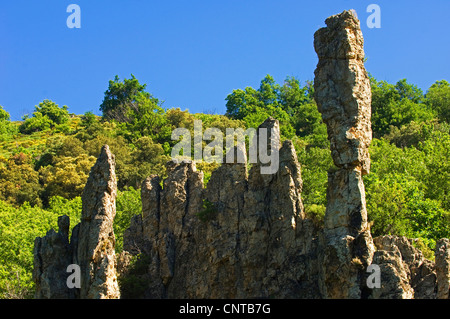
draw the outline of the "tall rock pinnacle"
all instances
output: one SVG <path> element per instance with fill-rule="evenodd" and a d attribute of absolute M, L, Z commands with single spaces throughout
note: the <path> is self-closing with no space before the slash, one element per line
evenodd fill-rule
<path fill-rule="evenodd" d="M 114 155 L 110 152 L 109 148 L 106 144 L 102 149 L 96 163 L 92 168 L 82 196 L 82 214 L 78 237 L 78 244 L 77 253 L 79 265 L 81 269 L 81 283 L 80 298 L 100 298 L 102 299 L 119 298 L 120 295 L 116 276 L 115 265 L 115 238 L 113 228 L 113 222 L 116 212 L 116 205 L 115 201 L 117 193 L 117 182 L 115 172 L 115 162 Z"/>
<path fill-rule="evenodd" d="M 116 202 L 117 186 L 114 155 L 110 151 L 106 144 L 102 149 L 99 158 L 92 168 L 82 196 L 82 209 L 81 222 L 73 228 L 70 243 L 68 238 L 69 226 L 69 217 L 64 215 L 58 219 L 59 232 L 50 230 L 45 237 L 36 237 L 34 251 L 34 265 L 33 278 L 36 284 L 36 298 L 56 298 L 109 299 L 119 298 L 120 294 L 116 275 L 115 240 L 113 228 L 113 222 L 116 212 Z M 80 289 L 66 286 L 67 280 L 70 274 L 67 270 L 69 265 L 79 265 Z"/>
<path fill-rule="evenodd" d="M 325 297 L 332 298 L 360 298 L 361 294 L 360 283 L 362 279 L 361 272 L 355 265 L 367 266 L 371 261 L 374 249 L 371 236 L 368 228 L 364 186 L 361 175 L 368 174 L 370 167 L 368 148 L 372 138 L 371 123 L 371 91 L 369 79 L 363 64 L 364 60 L 363 41 L 359 21 L 352 11 L 345 11 L 340 14 L 329 17 L 326 21 L 327 27 L 319 29 L 314 36 L 314 44 L 319 60 L 315 73 L 315 99 L 327 128 L 333 162 L 339 168 L 329 172 L 324 234 L 325 248 L 323 254 L 323 281 L 322 290 Z"/>

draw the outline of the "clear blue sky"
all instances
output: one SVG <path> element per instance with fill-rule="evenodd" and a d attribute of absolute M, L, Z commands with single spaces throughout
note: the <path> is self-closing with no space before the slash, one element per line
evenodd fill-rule
<path fill-rule="evenodd" d="M 431 0 L 427 1 L 403 0 L 388 1 L 382 0 L 308 0 L 238 0 L 215 1 L 199 0 L 177 1 L 123 0 L 2 0 L 0 4 L 0 103 L 16 121 L 25 113 L 32 113 L 36 104 L 45 99 L 50 99 L 61 105 L 67 105 L 71 113 L 82 114 L 89 111 L 100 114 L 98 109 L 109 81 L 117 74 L 122 79 L 134 74 L 140 82 L 148 85 L 147 90 L 165 103 L 165 107 L 179 107 L 193 112 L 214 111 L 218 113 L 225 113 L 225 97 L 235 89 L 248 86 L 257 87 L 264 76 L 270 73 L 279 84 L 288 76 L 295 76 L 303 82 L 312 79 L 317 60 L 313 47 L 313 35 L 327 17 L 347 9 L 355 9 L 360 19 L 365 40 L 365 49 L 368 60 L 365 67 L 378 79 L 393 83 L 403 78 L 425 90 L 438 79 L 450 80 L 450 36 L 448 23 L 450 0 Z M 67 6 L 73 2 L 81 7 L 81 29 L 70 29 L 66 26 Z M 381 29 L 368 29 L 366 8 L 373 2 L 381 7 Z"/>

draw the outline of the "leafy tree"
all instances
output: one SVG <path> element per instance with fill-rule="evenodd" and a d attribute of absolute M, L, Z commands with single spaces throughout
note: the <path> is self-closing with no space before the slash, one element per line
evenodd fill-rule
<path fill-rule="evenodd" d="M 433 135 L 423 143 L 419 142 L 419 149 L 413 146 L 409 147 L 399 148 L 385 140 L 374 139 L 370 150 L 372 161 L 371 173 L 364 177 L 367 207 L 369 218 L 373 222 L 372 231 L 375 236 L 387 234 L 391 234 L 413 238 L 420 237 L 432 248 L 436 240 L 450 235 L 450 229 L 448 228 L 449 212 L 446 207 L 448 190 L 449 170 L 447 156 L 450 149 L 448 134 L 446 138 L 437 138 Z"/>
<path fill-rule="evenodd" d="M 300 86 L 300 81 L 294 77 L 287 77 L 284 82 L 283 86 L 279 87 L 279 97 L 280 103 L 285 111 L 291 116 L 295 115 L 300 107 L 305 104 L 311 103 L 314 101 L 313 96 L 313 87 L 311 82 L 307 82 L 307 85 L 303 87 Z"/>
<path fill-rule="evenodd" d="M 320 205 L 324 207 L 326 206 L 326 191 L 328 183 L 328 171 L 335 166 L 332 160 L 330 150 L 319 147 L 306 147 L 306 143 L 302 145 L 296 140 L 295 145 L 297 151 L 299 163 L 301 163 L 303 184 L 302 198 L 306 208 L 312 205 Z"/>
<path fill-rule="evenodd" d="M 141 193 L 140 189 L 136 189 L 132 187 L 128 187 L 123 190 L 119 190 L 117 195 L 116 208 L 116 214 L 113 225 L 116 241 L 115 250 L 118 255 L 123 249 L 123 236 L 126 229 L 130 226 L 130 222 L 133 216 L 141 214 L 142 210 L 141 201 Z"/>
<path fill-rule="evenodd" d="M 19 131 L 24 134 L 31 134 L 31 133 L 50 129 L 59 126 L 63 127 L 67 123 L 69 119 L 69 115 L 67 106 L 60 107 L 52 101 L 48 100 L 45 100 L 35 107 L 35 112 L 33 112 L 33 116 L 30 118 L 26 116 L 24 118 L 25 120 L 23 124 L 19 127 Z M 64 131 L 68 131 L 65 128 Z"/>
<path fill-rule="evenodd" d="M 9 121 L 10 119 L 10 114 L 2 108 L 4 107 L 0 105 L 0 122 Z"/>
<path fill-rule="evenodd" d="M 242 120 L 246 123 L 246 127 L 252 127 L 257 128 L 267 117 L 272 116 L 280 121 L 280 130 L 282 135 L 286 138 L 292 138 L 295 133 L 291 123 L 289 115 L 283 107 L 280 98 L 280 86 L 276 84 L 273 78 L 268 74 L 261 82 L 258 91 L 248 86 L 245 90 L 239 89 L 235 90 L 227 96 L 226 101 L 227 110 L 226 115 L 234 119 Z M 289 85 L 295 85 L 295 81 L 288 78 L 290 84 L 286 84 L 286 88 L 283 91 L 283 96 L 290 97 L 295 95 L 287 93 Z M 290 106 L 285 106 L 288 110 Z"/>
<path fill-rule="evenodd" d="M 10 115 L 0 104 L 0 141 L 2 141 L 6 140 L 12 136 L 13 135 L 17 133 L 17 128 L 14 124 L 10 122 Z"/>
<path fill-rule="evenodd" d="M 424 96 L 422 90 L 415 85 L 413 84 L 408 83 L 406 79 L 401 79 L 395 84 L 395 88 L 398 93 L 401 100 L 406 99 L 407 99 L 415 103 L 419 103 L 423 102 L 424 98 Z"/>
<path fill-rule="evenodd" d="M 39 172 L 44 188 L 43 196 L 45 200 L 53 196 L 60 196 L 68 199 L 72 199 L 81 195 L 87 181 L 91 167 L 95 164 L 96 158 L 86 154 L 82 154 L 76 157 L 71 157 L 59 156 L 54 159 L 54 164 L 40 168 Z"/>
<path fill-rule="evenodd" d="M 120 124 L 121 130 L 122 128 L 121 134 L 126 137 L 128 141 L 132 142 L 144 136 L 149 136 L 156 141 L 162 144 L 171 140 L 171 131 L 172 127 L 168 125 L 168 121 L 165 115 L 165 111 L 158 103 L 158 99 L 150 98 L 142 95 L 136 98 L 136 109 L 129 110 L 128 115 L 128 121 Z"/>
<path fill-rule="evenodd" d="M 98 121 L 97 117 L 93 112 L 89 111 L 85 113 L 84 114 L 81 118 L 81 126 L 84 127 L 88 127 L 95 124 L 96 123 L 98 123 Z"/>
<path fill-rule="evenodd" d="M 371 76 L 372 98 L 372 127 L 375 137 L 381 137 L 390 132 L 391 126 L 399 128 L 413 121 L 418 122 L 432 120 L 435 116 L 433 111 L 423 102 L 424 98 L 421 90 L 414 85 L 407 83 L 405 79 L 398 81 L 396 85 L 389 84 L 385 81 L 377 81 Z"/>
<path fill-rule="evenodd" d="M 161 176 L 165 175 L 165 166 L 168 160 L 170 160 L 169 156 L 164 155 L 164 150 L 161 144 L 156 143 L 149 137 L 141 137 L 136 143 L 136 147 L 132 152 L 130 161 L 128 162 L 127 179 L 127 185 L 134 186 L 135 188 L 139 188 L 145 179 L 152 174 L 157 174 Z"/>
<path fill-rule="evenodd" d="M 150 93 L 145 92 L 146 84 L 140 84 L 133 74 L 132 74 L 130 79 L 125 79 L 122 83 L 117 75 L 116 75 L 114 80 L 110 80 L 108 89 L 105 92 L 103 101 L 99 108 L 103 113 L 103 117 L 107 120 L 115 120 L 119 122 L 130 122 L 130 112 L 133 113 L 139 114 L 139 103 L 143 100 L 148 99 L 157 104 L 159 104 L 158 99 L 152 97 Z"/>
<path fill-rule="evenodd" d="M 28 202 L 32 205 L 40 206 L 41 202 L 40 197 L 41 187 L 39 183 L 39 174 L 34 170 L 30 156 L 23 153 L 18 153 L 6 160 L 2 159 L 0 163 L 0 199 L 2 200 L 18 206 Z"/>
<path fill-rule="evenodd" d="M 440 81 L 436 81 L 428 90 L 426 94 L 426 100 L 428 105 L 434 110 L 435 110 L 440 121 L 444 121 L 450 124 L 450 84 L 445 79 Z"/>
<path fill-rule="evenodd" d="M 68 108 L 68 107 L 64 105 L 61 108 L 55 103 L 50 100 L 44 100 L 43 102 L 39 103 L 39 105 L 35 107 L 35 113 L 39 113 L 49 118 L 55 125 L 67 123 L 69 119 Z"/>
<path fill-rule="evenodd" d="M 391 130 L 389 134 L 385 135 L 384 139 L 385 138 L 392 143 L 401 148 L 413 146 L 417 148 L 421 145 L 420 144 L 433 137 L 433 135 L 439 132 L 446 134 L 450 131 L 450 125 L 446 123 L 440 123 L 435 120 L 431 120 L 433 121 L 417 122 L 413 121 L 405 125 L 400 128 L 395 127 L 391 127 Z"/>

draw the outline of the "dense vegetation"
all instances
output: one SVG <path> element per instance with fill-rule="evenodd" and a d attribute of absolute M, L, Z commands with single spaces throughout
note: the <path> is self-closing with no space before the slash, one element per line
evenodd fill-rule
<path fill-rule="evenodd" d="M 282 138 L 293 140 L 301 163 L 304 184 L 303 197 L 306 213 L 320 223 L 325 212 L 326 202 L 327 170 L 333 167 L 326 130 L 313 98 L 314 90 L 311 81 L 302 85 L 298 79 L 289 76 L 281 86 L 269 74 L 261 82 L 259 88 L 234 89 L 226 98 L 226 115 L 191 114 L 178 108 L 165 109 L 157 98 L 153 97 L 135 77 L 122 81 L 117 77 L 109 83 L 103 102 L 100 106 L 101 117 L 88 112 L 80 116 L 70 114 L 67 106 L 60 106 L 49 100 L 45 100 L 35 107 L 35 112 L 19 122 L 11 122 L 8 113 L 0 106 L 0 298 L 31 297 L 33 292 L 31 277 L 33 263 L 32 252 L 35 237 L 44 235 L 50 228 L 56 228 L 58 215 L 67 214 L 70 218 L 72 227 L 79 222 L 81 207 L 81 195 L 90 170 L 103 144 L 108 144 L 115 155 L 119 190 L 115 226 L 118 252 L 123 248 L 122 236 L 132 216 L 140 212 L 140 184 L 150 173 L 165 176 L 165 163 L 170 157 L 172 147 L 178 142 L 171 139 L 172 130 L 181 126 L 193 132 L 194 120 L 201 119 L 204 128 L 217 126 L 224 134 L 226 128 L 240 128 L 256 127 L 270 115 L 280 120 Z M 444 80 L 435 82 L 425 94 L 416 86 L 403 79 L 393 84 L 371 78 L 372 90 L 372 119 L 374 138 L 371 148 L 372 170 L 365 178 L 367 206 L 373 235 L 392 234 L 418 238 L 416 242 L 429 257 L 437 239 L 450 236 L 450 163 L 450 84 Z M 206 183 L 216 164 L 199 163 L 198 167 L 204 171 Z"/>

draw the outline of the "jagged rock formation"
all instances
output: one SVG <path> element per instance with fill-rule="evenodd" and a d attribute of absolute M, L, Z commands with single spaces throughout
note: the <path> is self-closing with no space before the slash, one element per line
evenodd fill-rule
<path fill-rule="evenodd" d="M 327 205 L 324 230 L 323 270 L 323 284 L 322 289 L 324 296 L 332 298 L 361 298 L 361 287 L 364 283 L 359 264 L 364 269 L 370 264 L 374 249 L 367 220 L 365 193 L 362 175 L 369 173 L 370 161 L 368 150 L 372 137 L 371 124 L 371 91 L 369 79 L 363 64 L 364 59 L 363 40 L 358 18 L 350 11 L 346 11 L 325 20 L 327 27 L 319 29 L 314 36 L 314 46 L 319 58 L 314 80 L 315 98 L 323 119 L 327 126 L 333 160 L 338 169 L 330 171 L 328 176 Z"/>
<path fill-rule="evenodd" d="M 117 187 L 114 156 L 110 151 L 108 146 L 104 146 L 96 163 L 92 168 L 82 196 L 82 211 L 81 222 L 73 228 L 71 242 L 69 243 L 68 235 L 70 219 L 65 215 L 58 219 L 59 232 L 49 231 L 44 238 L 36 238 L 34 252 L 34 267 L 33 278 L 36 284 L 36 298 L 78 298 L 101 299 L 120 298 L 120 293 L 117 281 L 115 266 L 116 261 L 114 248 L 115 240 L 113 229 L 113 222 L 116 210 L 115 203 Z M 67 267 L 72 264 L 80 266 L 80 289 L 71 289 L 66 284 L 68 276 Z"/>
<path fill-rule="evenodd" d="M 449 298 L 450 276 L 450 241 L 442 238 L 436 245 L 436 263 L 429 261 L 413 245 L 413 240 L 402 237 L 384 236 L 372 239 L 368 224 L 362 175 L 370 173 L 370 161 L 368 147 L 371 140 L 370 117 L 370 86 L 363 63 L 363 40 L 357 17 L 350 10 L 326 19 L 327 27 L 316 32 L 314 45 L 319 57 L 315 82 L 316 101 L 328 129 L 333 159 L 337 168 L 329 172 L 327 196 L 328 203 L 323 226 L 318 225 L 305 215 L 301 198 L 302 186 L 301 169 L 292 141 L 279 142 L 279 121 L 269 118 L 259 127 L 272 130 L 270 136 L 275 142 L 267 145 L 270 153 L 278 151 L 277 171 L 267 175 L 261 168 L 265 165 L 259 161 L 249 169 L 246 163 L 225 163 L 213 172 L 206 188 L 203 183 L 203 173 L 198 171 L 193 161 L 167 163 L 167 178 L 162 181 L 155 175 L 149 176 L 142 185 L 142 214 L 133 217 L 124 235 L 124 251 L 117 259 L 114 252 L 114 235 L 112 225 L 115 213 L 116 183 L 114 169 L 114 157 L 106 145 L 92 170 L 83 195 L 82 221 L 73 230 L 70 244 L 68 237 L 69 222 L 67 216 L 59 218 L 57 232 L 52 230 L 34 242 L 36 298 L 119 298 L 117 277 L 124 278 L 132 272 L 132 254 L 142 256 L 144 273 L 139 275 L 140 290 L 132 297 L 149 298 L 429 298 Z M 81 289 L 71 289 L 66 286 L 67 264 L 81 265 Z M 379 270 L 380 287 L 369 287 L 367 268 L 376 264 Z M 235 157 L 238 152 L 245 156 L 242 144 L 234 148 Z M 122 289 L 122 298 L 128 296 Z"/>
<path fill-rule="evenodd" d="M 197 171 L 194 162 L 169 162 L 167 178 L 161 190 L 158 176 L 151 176 L 142 185 L 143 216 L 134 218 L 124 240 L 124 249 L 134 252 L 143 252 L 150 256 L 149 275 L 150 284 L 145 296 L 156 298 L 232 298 L 263 297 L 293 298 L 310 297 L 319 297 L 317 282 L 309 279 L 317 275 L 318 264 L 314 263 L 317 244 L 317 229 L 310 220 L 305 219 L 300 195 L 302 186 L 300 167 L 292 142 L 285 141 L 279 150 L 279 171 L 272 175 L 261 175 L 260 164 L 254 165 L 247 173 L 247 163 L 224 164 L 213 172 L 207 188 L 203 188 L 202 173 Z M 275 128 L 274 133 L 279 136 L 278 120 L 269 119 L 260 127 Z M 243 151 L 237 146 L 235 153 Z"/>
<path fill-rule="evenodd" d="M 430 299 L 436 297 L 436 273 L 434 269 L 434 264 L 424 258 L 422 253 L 412 245 L 412 241 L 405 237 L 387 236 L 384 236 L 373 239 L 377 249 L 372 260 L 374 264 L 380 265 L 382 285 L 380 289 L 373 289 L 369 297 L 379 299 L 410 299 L 414 298 L 421 299 Z"/>
<path fill-rule="evenodd" d="M 64 215 L 58 218 L 58 225 L 59 229 L 57 233 L 52 229 L 47 232 L 46 236 L 36 238 L 34 244 L 34 261 L 33 278 L 36 284 L 36 293 L 35 297 L 39 299 L 70 299 L 74 297 L 74 292 L 67 287 L 66 282 L 68 274 L 66 271 L 68 265 L 72 264 L 72 248 L 69 243 L 68 233 L 69 231 L 69 217 Z"/>

